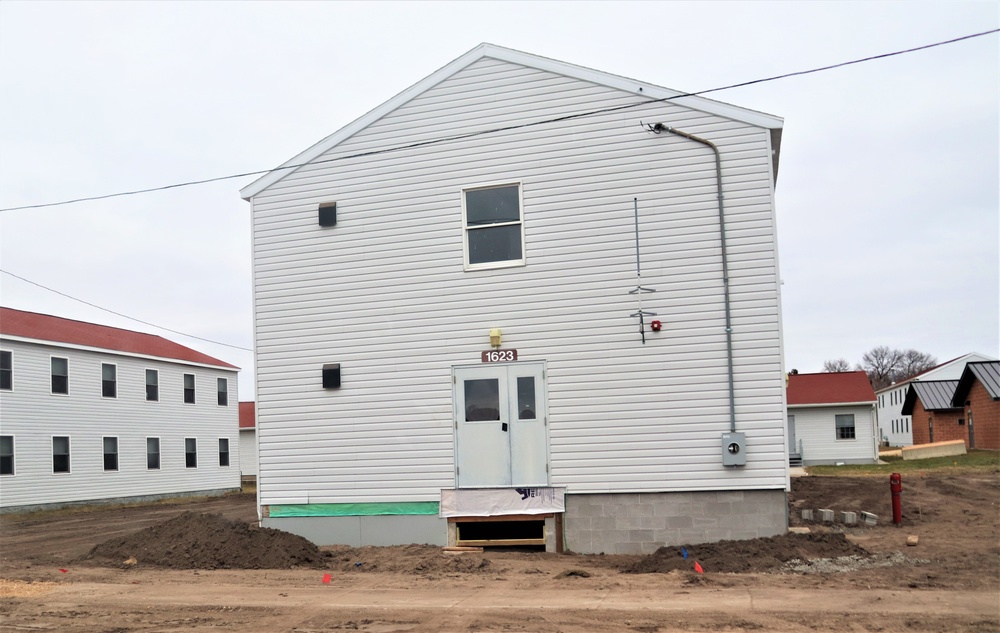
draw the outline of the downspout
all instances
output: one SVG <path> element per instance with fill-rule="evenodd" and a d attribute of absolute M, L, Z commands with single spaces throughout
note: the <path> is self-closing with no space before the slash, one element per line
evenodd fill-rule
<path fill-rule="evenodd" d="M 724 290 L 725 326 L 727 349 L 728 382 L 729 398 L 730 432 L 736 432 L 734 378 L 734 367 L 732 333 L 728 262 L 722 183 L 721 158 L 718 147 L 710 141 L 672 127 L 666 126 L 660 123 L 656 123 L 648 128 L 658 134 L 664 131 L 680 136 L 707 146 L 713 150 L 715 154 L 718 210 L 722 251 L 722 263 Z"/>

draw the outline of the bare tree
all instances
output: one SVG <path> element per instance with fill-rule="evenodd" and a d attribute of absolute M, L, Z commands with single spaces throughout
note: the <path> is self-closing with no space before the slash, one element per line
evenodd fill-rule
<path fill-rule="evenodd" d="M 839 358 L 837 359 L 824 361 L 822 372 L 830 373 L 851 371 L 850 363 L 845 358 Z"/>
<path fill-rule="evenodd" d="M 912 349 L 905 350 L 891 349 L 886 346 L 880 346 L 872 349 L 863 356 L 858 368 L 866 372 L 874 389 L 878 390 L 931 368 L 937 364 L 936 358 L 928 354 Z"/>
<path fill-rule="evenodd" d="M 937 359 L 930 355 L 913 349 L 909 349 L 902 352 L 902 356 L 899 365 L 894 381 L 901 381 L 931 368 L 937 365 Z"/>
<path fill-rule="evenodd" d="M 903 354 L 900 350 L 891 349 L 886 346 L 878 346 L 865 353 L 860 364 L 860 368 L 867 373 L 872 386 L 876 390 L 889 386 L 896 379 L 899 369 Z"/>

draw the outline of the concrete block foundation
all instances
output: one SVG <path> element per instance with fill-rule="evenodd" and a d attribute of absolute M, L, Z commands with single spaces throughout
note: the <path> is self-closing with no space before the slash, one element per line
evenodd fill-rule
<path fill-rule="evenodd" d="M 648 554 L 663 546 L 693 544 L 725 540 L 741 540 L 778 535 L 786 532 L 788 527 L 787 498 L 785 490 L 648 493 L 567 494 L 564 523 L 565 547 L 572 552 L 588 554 Z"/>

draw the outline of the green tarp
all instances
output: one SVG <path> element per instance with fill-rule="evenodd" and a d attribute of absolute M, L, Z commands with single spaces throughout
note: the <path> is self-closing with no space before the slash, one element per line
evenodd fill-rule
<path fill-rule="evenodd" d="M 278 517 L 321 517 L 354 516 L 399 515 L 437 515 L 439 511 L 439 502 L 399 502 L 395 503 L 349 503 L 269 505 L 269 516 L 273 518 Z"/>

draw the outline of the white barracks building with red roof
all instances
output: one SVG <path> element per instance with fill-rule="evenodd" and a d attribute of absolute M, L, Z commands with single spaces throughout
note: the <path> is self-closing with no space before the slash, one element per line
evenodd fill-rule
<path fill-rule="evenodd" d="M 8 308 L 0 308 L 0 512 L 86 503 L 197 494 L 220 494 L 240 487 L 237 367 L 159 336 Z"/>

